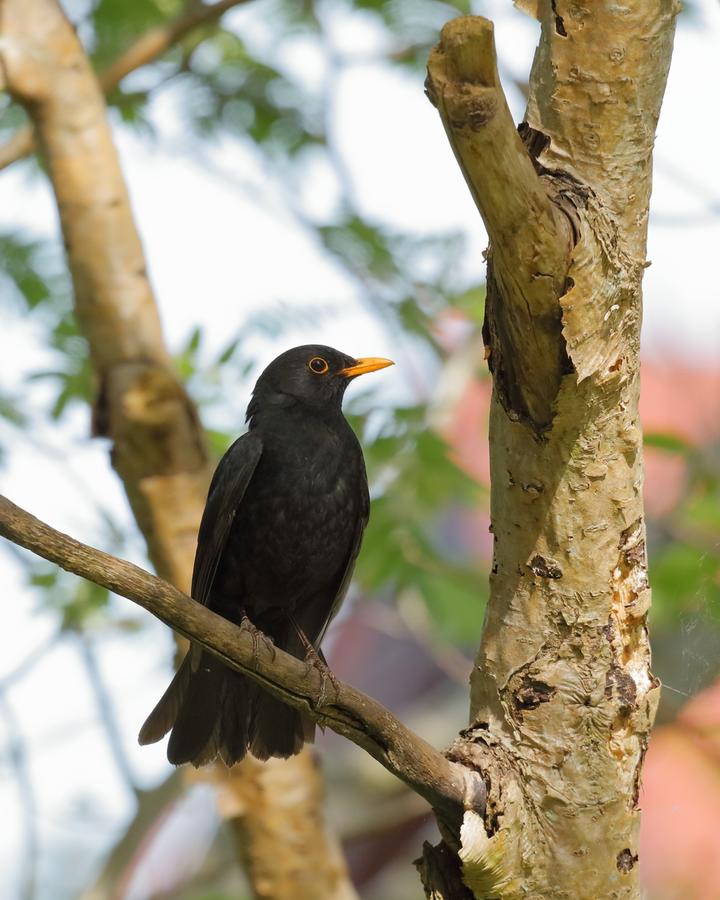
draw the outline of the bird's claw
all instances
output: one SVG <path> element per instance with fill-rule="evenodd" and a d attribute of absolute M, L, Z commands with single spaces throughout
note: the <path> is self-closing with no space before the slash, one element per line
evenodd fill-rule
<path fill-rule="evenodd" d="M 277 652 L 272 639 L 254 625 L 247 616 L 243 616 L 240 623 L 241 628 L 249 633 L 251 637 L 253 646 L 253 662 L 256 666 L 259 656 L 259 646 L 261 639 L 266 647 L 271 653 L 271 658 L 274 663 Z"/>
<path fill-rule="evenodd" d="M 317 669 L 320 675 L 321 682 L 317 705 L 319 709 L 324 706 L 327 694 L 327 682 L 330 681 L 334 687 L 336 695 L 339 693 L 340 683 L 323 658 L 313 646 L 309 645 L 306 649 L 305 661 L 307 666 L 306 674 L 308 674 L 313 667 Z"/>

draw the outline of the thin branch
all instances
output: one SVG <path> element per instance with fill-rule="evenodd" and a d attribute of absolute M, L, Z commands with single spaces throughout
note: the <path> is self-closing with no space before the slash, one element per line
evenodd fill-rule
<path fill-rule="evenodd" d="M 152 837 L 154 827 L 185 789 L 179 770 L 173 770 L 169 776 L 155 787 L 147 790 L 140 790 L 136 793 L 137 804 L 133 818 L 126 827 L 123 834 L 104 860 L 101 871 L 95 876 L 92 884 L 87 886 L 81 894 L 79 900 L 98 900 L 98 898 L 114 898 L 125 896 L 125 891 L 132 877 L 135 867 L 142 859 L 145 842 Z"/>
<path fill-rule="evenodd" d="M 563 362 L 559 297 L 563 294 L 573 238 L 569 220 L 552 199 L 545 178 L 539 176 L 515 126 L 499 79 L 492 23 L 480 17 L 461 17 L 445 24 L 440 41 L 429 56 L 427 86 L 428 99 L 438 108 L 450 144 L 490 236 L 492 265 L 488 272 L 489 317 L 497 326 L 488 337 L 492 352 L 490 364 L 496 376 L 503 366 L 509 369 L 503 381 L 508 385 L 519 385 L 518 396 L 502 398 L 517 414 L 544 428 L 551 422 L 553 404 L 562 374 Z"/>
<path fill-rule="evenodd" d="M 62 634 L 59 630 L 52 633 L 52 634 L 26 655 L 16 667 L 6 674 L 0 680 L 0 692 L 6 691 L 16 682 L 27 676 L 34 667 L 47 657 L 47 654 L 62 640 Z"/>
<path fill-rule="evenodd" d="M 99 81 L 102 88 L 106 93 L 118 85 L 127 75 L 160 57 L 192 31 L 198 27 L 215 23 L 223 14 L 233 7 L 247 3 L 249 0 L 222 0 L 211 5 L 193 3 L 169 23 L 152 29 L 142 36 L 105 70 L 99 76 Z"/>
<path fill-rule="evenodd" d="M 268 644 L 254 642 L 251 634 L 199 604 L 166 582 L 129 563 L 85 545 L 57 531 L 20 508 L 4 497 L 0 497 L 0 535 L 58 565 L 135 602 L 183 635 L 206 649 L 232 669 L 243 672 L 290 706 L 304 710 L 321 726 L 327 726 L 359 745 L 393 774 L 422 796 L 444 817 L 457 825 L 466 801 L 475 807 L 484 805 L 484 783 L 462 767 L 450 761 L 411 731 L 381 705 L 351 686 L 340 683 L 327 699 L 323 697 L 322 677 L 318 670 Z"/>
<path fill-rule="evenodd" d="M 211 5 L 197 3 L 185 8 L 176 18 L 165 24 L 151 29 L 142 35 L 102 72 L 97 77 L 102 89 L 106 94 L 118 86 L 127 75 L 156 60 L 196 28 L 213 24 L 229 9 L 244 4 L 249 0 L 222 0 Z M 33 153 L 36 148 L 35 130 L 31 125 L 22 128 L 0 146 L 0 170 Z"/>
<path fill-rule="evenodd" d="M 136 795 L 138 794 L 138 786 L 128 758 L 124 749 L 121 735 L 115 718 L 112 700 L 105 684 L 91 641 L 85 633 L 79 632 L 78 637 L 78 647 L 96 703 L 99 717 L 102 723 L 110 750 L 116 766 L 129 791 Z"/>
<path fill-rule="evenodd" d="M 36 148 L 34 130 L 32 126 L 23 126 L 4 143 L 0 147 L 0 170 L 4 169 L 16 162 L 31 155 Z"/>
<path fill-rule="evenodd" d="M 36 824 L 37 806 L 34 787 L 27 759 L 27 750 L 17 718 L 5 695 L 4 690 L 0 687 L 0 714 L 4 718 L 8 737 L 8 756 L 15 775 L 25 827 L 25 857 L 20 894 L 21 900 L 33 900 L 36 894 L 36 877 L 39 852 L 39 841 Z"/>

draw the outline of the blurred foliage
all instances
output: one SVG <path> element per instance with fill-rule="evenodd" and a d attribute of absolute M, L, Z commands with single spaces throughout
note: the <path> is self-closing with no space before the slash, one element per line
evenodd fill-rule
<path fill-rule="evenodd" d="M 356 63 L 352 50 L 340 51 L 334 36 L 337 24 L 353 17 L 378 31 L 374 61 L 388 67 L 412 68 L 419 87 L 427 52 L 444 20 L 470 10 L 470 2 L 427 0 L 257 0 L 229 13 L 220 23 L 192 31 L 162 57 L 126 79 L 107 99 L 123 124 L 152 141 L 162 140 L 154 124 L 154 103 L 160 95 L 170 98 L 182 124 L 183 152 L 200 157 L 219 139 L 239 142 L 257 154 L 270 181 L 253 187 L 280 192 L 299 227 L 306 229 L 357 285 L 369 308 L 411 351 L 420 353 L 425 371 L 441 372 L 448 354 L 438 337 L 438 323 L 449 309 L 466 318 L 471 341 L 482 323 L 484 287 L 459 281 L 463 244 L 458 234 L 408 235 L 364 215 L 350 189 L 343 161 L 326 122 L 338 72 Z M 373 514 L 358 569 L 358 580 L 366 591 L 390 598 L 407 587 L 419 591 L 442 633 L 452 639 L 476 642 L 485 592 L 487 561 L 461 555 L 450 560 L 442 541 L 444 514 L 460 505 L 476 504 L 484 491 L 456 468 L 440 435 L 428 427 L 434 400 L 420 395 L 414 405 L 372 413 L 362 400 L 350 406 L 354 426 L 362 434 L 374 499 Z M 69 281 L 57 248 L 29 234 L 0 234 L 1 285 L 11 313 L 32 318 L 43 337 L 45 363 L 27 376 L 26 385 L 45 384 L 43 415 L 54 420 L 92 401 L 93 386 L 86 345 L 74 319 Z M 665 627 L 681 612 L 718 614 L 718 549 L 709 536 L 718 529 L 717 462 L 671 433 L 646 436 L 647 448 L 683 458 L 688 488 L 675 511 L 649 528 L 656 622 Z M 333 310 L 280 305 L 248 318 L 215 356 L 205 349 L 200 322 L 176 354 L 177 369 L 204 413 L 212 448 L 219 456 L 234 437 L 243 409 L 228 410 L 228 396 L 249 393 L 249 374 L 258 363 L 249 350 L 253 336 L 277 337 L 297 324 L 320 324 Z M 103 69 L 149 29 L 176 20 L 195 5 L 181 0 L 99 0 L 82 5 L 78 29 L 98 70 Z M 308 148 L 322 155 L 341 188 L 333 209 L 321 220 L 306 214 L 296 188 L 308 174 Z M 0 391 L 0 419 L 16 431 L 33 428 L 20 388 Z M 310 44 L 322 63 L 322 77 L 311 77 L 286 62 L 295 43 Z M 55 603 L 66 624 L 103 603 L 96 597 Z M 5 99 L 4 123 L 16 128 L 23 115 Z M 34 582 L 56 597 L 61 587 L 41 581 Z"/>
<path fill-rule="evenodd" d="M 461 309 L 477 328 L 482 318 L 483 287 L 457 281 L 463 241 L 455 234 L 407 235 L 365 218 L 347 187 L 342 161 L 324 126 L 335 69 L 353 63 L 337 52 L 329 35 L 334 19 L 361 14 L 384 35 L 377 62 L 406 68 L 411 58 L 423 59 L 446 18 L 469 9 L 467 2 L 442 3 L 435 0 L 302 3 L 292 0 L 258 0 L 254 27 L 245 35 L 232 28 L 232 13 L 217 26 L 192 32 L 162 58 L 129 78 L 107 98 L 123 123 L 149 140 L 159 140 L 153 124 L 153 101 L 160 92 L 171 97 L 181 121 L 186 153 L 201 153 L 209 141 L 234 139 L 254 148 L 299 222 L 351 276 L 385 326 L 424 347 L 423 366 L 432 372 L 441 370 L 445 355 L 437 338 L 436 323 L 446 309 Z M 408 586 L 418 590 L 444 635 L 473 645 L 477 641 L 486 589 L 486 560 L 448 558 L 441 548 L 443 516 L 447 509 L 476 502 L 481 490 L 452 462 L 442 438 L 428 427 L 429 400 L 423 396 L 415 406 L 383 410 L 381 423 L 369 409 L 351 408 L 355 428 L 362 434 L 375 503 L 358 570 L 358 580 L 366 591 L 389 597 Z M 19 312 L 37 316 L 44 329 L 49 364 L 28 377 L 51 385 L 46 415 L 57 420 L 77 404 L 91 403 L 93 388 L 85 344 L 73 318 L 69 286 L 58 255 L 51 247 L 27 236 L 7 235 L 0 237 L 0 257 Z M 241 382 L 249 392 L 248 374 L 257 362 L 247 351 L 252 335 L 279 336 L 303 316 L 320 324 L 329 311 L 278 307 L 248 318 L 241 329 L 214 358 L 204 350 L 201 322 L 176 354 L 177 369 L 204 413 L 212 448 L 219 455 L 234 438 L 240 410 L 227 417 L 227 398 Z M 178 0 L 98 0 L 77 24 L 96 67 L 103 70 L 141 34 L 182 14 L 185 8 Z M 305 215 L 294 188 L 307 169 L 303 151 L 311 146 L 324 155 L 342 187 L 336 209 L 322 222 Z M 107 605 L 107 598 L 72 590 L 64 603 L 60 598 L 68 583 L 33 571 L 30 580 L 47 591 L 48 606 L 57 610 L 67 628 Z M 323 84 L 310 86 L 301 74 L 283 65 L 282 47 L 310 39 L 327 61 Z M 0 415 L 22 428 L 22 408 L 15 395 L 0 397 Z"/>
<path fill-rule="evenodd" d="M 114 123 L 153 143 L 163 141 L 156 106 L 171 107 L 181 126 L 182 139 L 171 148 L 208 165 L 208 152 L 221 143 L 251 151 L 263 173 L 251 187 L 255 194 L 281 196 L 289 213 L 355 284 L 366 305 L 410 357 L 422 360 L 422 370 L 436 383 L 477 336 L 483 319 L 484 287 L 459 278 L 464 243 L 457 234 L 409 235 L 367 217 L 353 194 L 328 118 L 339 71 L 368 61 L 412 76 L 421 92 L 427 53 L 447 18 L 470 12 L 470 0 L 253 0 L 230 12 L 219 25 L 195 30 L 159 59 L 127 79 L 107 97 Z M 488 562 L 471 547 L 454 545 L 447 518 L 487 503 L 486 491 L 457 467 L 434 423 L 440 401 L 419 389 L 413 401 L 395 408 L 363 395 L 348 404 L 349 416 L 364 445 L 374 505 L 356 575 L 364 594 L 389 604 L 405 590 L 419 596 L 441 639 L 469 648 L 477 645 L 486 594 Z M 0 452 L 13 446 L 18 433 L 30 440 L 38 424 L 66 420 L 91 402 L 94 392 L 86 345 L 72 314 L 71 289 L 58 246 L 29 234 L 0 234 L 0 284 L 5 322 L 14 317 L 30 321 L 38 337 L 41 363 L 18 384 L 0 390 Z M 695 447 L 673 434 L 647 435 L 648 449 L 682 459 L 686 487 L 675 508 L 647 527 L 656 624 L 663 629 L 675 629 L 680 616 L 691 614 L 706 621 L 720 616 L 720 497 L 718 447 Z M 219 351 L 209 351 L 200 320 L 174 355 L 178 373 L 200 406 L 213 451 L 219 456 L 235 437 L 251 386 L 249 376 L 261 361 L 250 350 L 256 337 L 278 339 L 299 324 L 322 324 L 334 309 L 280 304 L 248 318 Z M 149 29 L 167 23 L 197 4 L 190 0 L 89 0 L 79 4 L 78 30 L 99 72 Z M 117 612 L 108 593 L 20 555 L 29 582 L 37 588 L 39 610 L 66 631 L 87 630 L 102 624 L 129 631 L 138 624 Z M 333 208 L 322 218 L 306 212 L 299 188 L 319 157 L 340 186 Z M 378 36 L 371 54 L 338 49 L 334 26 L 351 20 L 374 28 Z M 129 538 L 102 512 L 103 528 L 97 539 L 106 549 L 123 554 Z M 3 97 L 0 101 L 0 140 L 26 121 L 23 111 Z M 319 75 L 311 77 L 291 64 L 291 49 L 300 45 L 316 54 Z M 467 324 L 464 337 L 448 348 L 440 325 L 449 313 Z"/>
<path fill-rule="evenodd" d="M 681 616 L 691 614 L 709 621 L 715 628 L 720 625 L 720 479 L 720 447 L 717 443 L 695 448 L 683 438 L 670 434 L 648 434 L 645 438 L 646 447 L 681 459 L 683 484 L 680 499 L 672 509 L 659 518 L 650 519 L 648 527 L 650 574 L 653 591 L 652 622 L 665 629 L 675 627 Z"/>
<path fill-rule="evenodd" d="M 59 419 L 68 405 L 78 401 L 86 405 L 92 400 L 93 388 L 86 341 L 79 331 L 73 310 L 70 280 L 57 247 L 27 236 L 7 233 L 0 235 L 0 282 L 7 307 L 5 315 L 15 314 L 37 325 L 44 335 L 44 347 L 47 352 L 48 367 L 37 370 L 28 376 L 30 381 L 51 380 L 54 384 L 56 391 L 48 413 L 52 419 Z M 0 403 L 0 416 L 12 421 L 15 410 Z"/>
<path fill-rule="evenodd" d="M 9 549 L 15 556 L 25 572 L 28 583 L 37 589 L 37 612 L 52 615 L 59 628 L 59 632 L 83 632 L 110 627 L 125 633 L 136 631 L 145 620 L 140 610 L 124 603 L 118 604 L 118 611 L 113 609 L 113 597 L 107 589 L 68 573 L 38 557 L 23 551 L 13 545 L 9 545 Z M 115 555 L 126 556 L 132 542 L 106 510 L 98 505 L 95 511 L 98 520 L 97 531 L 92 541 Z"/>

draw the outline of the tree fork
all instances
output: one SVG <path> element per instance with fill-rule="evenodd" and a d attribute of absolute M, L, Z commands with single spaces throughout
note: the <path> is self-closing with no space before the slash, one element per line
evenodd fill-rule
<path fill-rule="evenodd" d="M 542 31 L 532 70 L 526 120 L 516 134 L 499 85 L 490 22 L 464 17 L 448 24 L 429 62 L 428 90 L 490 235 L 486 333 L 494 382 L 490 417 L 491 517 L 495 543 L 490 596 L 481 644 L 471 679 L 470 725 L 448 755 L 482 773 L 489 791 L 484 815 L 467 811 L 457 849 L 445 833 L 445 846 L 457 856 L 464 883 L 476 898 L 559 900 L 639 897 L 637 795 L 642 762 L 659 695 L 659 683 L 651 673 L 646 617 L 649 605 L 642 498 L 642 439 L 638 417 L 641 282 L 645 258 L 652 146 L 671 54 L 677 5 L 673 0 L 580 6 L 556 0 L 523 0 L 519 4 L 541 20 Z M 448 854 L 425 852 L 426 894 L 434 899 L 459 897 Z"/>

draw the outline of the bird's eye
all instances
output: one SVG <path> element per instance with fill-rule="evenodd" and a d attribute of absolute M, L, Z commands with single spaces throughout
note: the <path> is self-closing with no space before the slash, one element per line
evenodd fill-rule
<path fill-rule="evenodd" d="M 314 357 L 307 363 L 310 370 L 316 374 L 325 374 L 329 368 L 328 362 L 324 359 L 320 357 Z"/>

